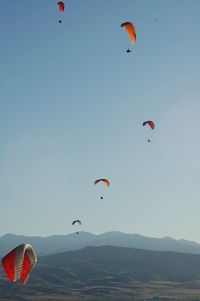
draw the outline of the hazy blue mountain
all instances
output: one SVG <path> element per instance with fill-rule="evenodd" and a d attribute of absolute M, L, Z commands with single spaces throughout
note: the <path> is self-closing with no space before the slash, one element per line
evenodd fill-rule
<path fill-rule="evenodd" d="M 7 234 L 0 238 L 0 256 L 2 256 L 7 252 L 17 245 L 25 242 L 29 243 L 33 245 L 38 255 L 44 255 L 79 249 L 89 246 L 103 246 L 107 245 L 114 246 L 134 248 L 150 250 L 161 251 L 171 251 L 189 253 L 200 254 L 200 244 L 193 242 L 181 239 L 182 240 L 177 240 L 167 237 L 160 238 L 156 238 L 146 237 L 141 235 L 135 234 L 127 234 L 115 231 L 113 232 L 108 232 L 103 234 L 97 235 L 86 232 L 81 232 L 77 235 L 78 234 L 60 235 L 54 235 L 47 237 L 34 237 L 20 236 L 11 234 Z"/>

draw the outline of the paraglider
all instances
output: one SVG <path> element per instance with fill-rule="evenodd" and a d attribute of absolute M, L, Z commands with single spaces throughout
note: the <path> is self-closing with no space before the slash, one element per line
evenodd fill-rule
<path fill-rule="evenodd" d="M 11 251 L 2 259 L 2 263 L 4 270 L 8 277 L 11 282 L 15 282 L 17 280 L 21 278 L 21 282 L 22 286 L 27 283 L 28 279 L 29 279 L 30 273 L 35 266 L 37 262 L 37 258 L 34 250 L 32 246 L 28 244 L 22 244 L 17 247 Z"/>
<path fill-rule="evenodd" d="M 146 126 L 148 124 L 151 129 L 154 130 L 155 129 L 155 125 L 153 121 L 149 120 L 150 121 L 145 121 L 143 122 L 143 126 Z M 148 143 L 152 141 L 150 139 L 146 140 L 148 141 Z"/>
<path fill-rule="evenodd" d="M 75 225 L 77 223 L 80 227 L 82 225 L 82 221 L 78 219 L 76 221 L 75 219 L 72 223 L 72 225 Z M 75 234 L 79 234 L 78 230 L 76 233 L 75 231 Z"/>
<path fill-rule="evenodd" d="M 99 182 L 103 182 L 107 188 L 108 187 L 110 186 L 110 183 L 107 179 L 101 178 L 102 179 L 98 179 L 94 181 L 94 185 L 97 185 Z M 103 200 L 103 196 L 101 196 L 101 200 Z"/>
<path fill-rule="evenodd" d="M 126 22 L 124 23 L 121 24 L 122 29 L 124 26 L 127 31 L 132 44 L 134 45 L 136 41 L 136 30 L 134 26 L 131 22 Z M 129 53 L 132 51 L 128 49 L 126 52 Z"/>
<path fill-rule="evenodd" d="M 64 11 L 65 7 L 65 4 L 62 0 L 61 2 L 57 2 L 57 6 L 59 7 L 60 13 L 61 15 Z M 62 21 L 60 18 L 59 23 L 62 23 Z"/>
<path fill-rule="evenodd" d="M 144 123 L 143 121 L 143 126 L 146 126 L 147 123 L 153 131 L 155 129 L 155 125 L 153 121 L 145 121 Z"/>

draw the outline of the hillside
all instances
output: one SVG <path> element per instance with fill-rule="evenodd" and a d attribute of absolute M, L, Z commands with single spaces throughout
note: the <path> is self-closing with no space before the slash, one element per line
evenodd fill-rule
<path fill-rule="evenodd" d="M 147 300 L 200 300 L 200 255 L 187 254 L 170 252 L 159 252 L 127 248 L 106 246 L 102 247 L 88 247 L 80 250 L 40 257 L 37 266 L 31 275 L 29 283 L 22 289 L 19 283 L 13 284 L 9 282 L 1 270 L 0 292 L 1 300 L 12 300 L 100 300 L 144 300 L 143 298 L 149 298 Z"/>

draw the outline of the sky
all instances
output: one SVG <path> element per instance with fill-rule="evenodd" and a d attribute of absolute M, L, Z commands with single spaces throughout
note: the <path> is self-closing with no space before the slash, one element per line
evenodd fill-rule
<path fill-rule="evenodd" d="M 81 230 L 96 233 L 101 233 L 114 230 L 156 237 L 170 236 L 178 239 L 183 238 L 200 242 L 199 230 L 200 226 L 200 187 L 199 183 L 200 160 L 200 125 L 199 121 L 200 107 L 200 20 L 199 16 L 200 0 L 72 0 L 66 1 L 66 8 L 62 16 L 63 23 L 59 24 L 59 11 L 55 0 L 11 0 L 0 2 L 0 154 L 0 236 L 9 233 L 47 236 L 53 234 L 67 234 L 77 230 L 70 223 L 77 218 L 82 220 Z M 119 25 L 126 21 L 134 22 L 137 33 L 136 43 L 132 47 L 126 30 Z M 106 188 L 102 183 L 95 187 L 94 180 L 102 177 L 110 180 L 110 187 Z M 146 120 L 153 120 L 156 126 L 154 131 L 141 125 Z M 125 53 L 128 47 L 134 51 L 129 54 Z"/>

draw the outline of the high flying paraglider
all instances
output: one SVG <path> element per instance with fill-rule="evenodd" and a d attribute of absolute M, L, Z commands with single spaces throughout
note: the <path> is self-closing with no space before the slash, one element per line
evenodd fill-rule
<path fill-rule="evenodd" d="M 28 279 L 29 279 L 30 273 L 35 266 L 37 262 L 37 257 L 34 250 L 32 246 L 28 244 L 22 244 L 17 247 L 11 251 L 2 259 L 2 263 L 4 270 L 8 277 L 11 282 L 15 282 L 17 280 L 21 278 L 21 282 L 22 286 L 27 283 Z"/>
<path fill-rule="evenodd" d="M 62 0 L 61 2 L 57 2 L 57 5 L 59 8 L 61 16 L 64 11 L 65 7 L 65 4 Z M 60 18 L 59 23 L 62 23 L 62 21 Z"/>
<path fill-rule="evenodd" d="M 126 22 L 124 23 L 121 24 L 122 29 L 124 26 L 127 31 L 130 38 L 132 44 L 134 45 L 136 41 L 136 30 L 133 24 L 134 23 L 128 22 Z M 128 48 L 126 52 L 128 53 L 133 52 Z"/>
<path fill-rule="evenodd" d="M 144 121 L 143 124 L 143 126 L 146 126 L 148 124 L 151 129 L 154 130 L 155 129 L 155 125 L 153 121 L 149 120 L 148 121 Z M 149 144 L 151 141 L 150 139 L 147 140 Z"/>

